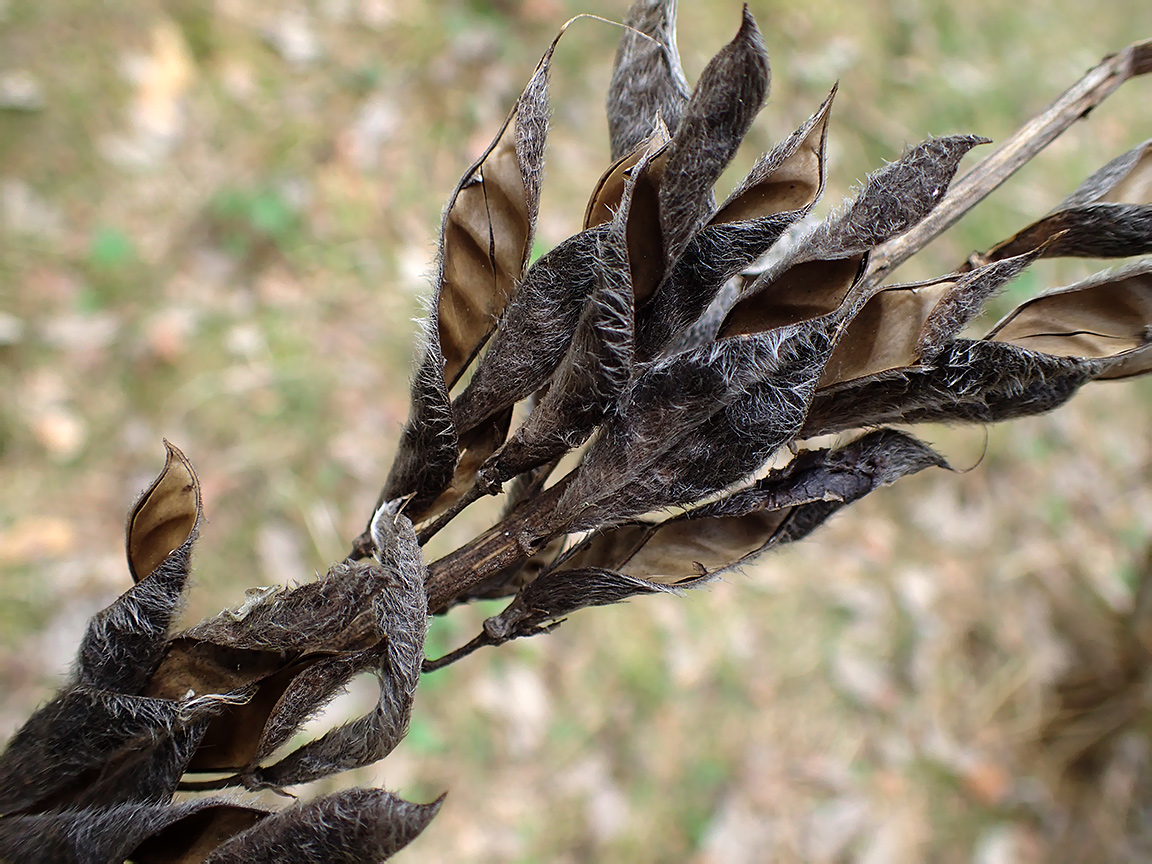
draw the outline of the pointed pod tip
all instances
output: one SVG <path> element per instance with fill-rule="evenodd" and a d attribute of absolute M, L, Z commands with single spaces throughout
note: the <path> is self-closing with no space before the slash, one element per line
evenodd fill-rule
<path fill-rule="evenodd" d="M 174 461 L 179 462 L 194 476 L 190 460 L 185 455 L 182 450 L 173 444 L 166 438 L 162 438 L 162 442 L 166 452 L 166 458 L 165 469 Z"/>
<path fill-rule="evenodd" d="M 834 100 L 838 92 L 840 80 L 836 80 L 833 84 L 824 100 L 814 114 L 814 118 L 818 123 L 822 122 L 826 124 L 829 117 Z"/>
<path fill-rule="evenodd" d="M 758 44 L 761 49 L 764 49 L 763 39 L 754 16 L 747 3 L 743 6 L 741 27 L 733 41 L 750 40 Z"/>
<path fill-rule="evenodd" d="M 422 825 L 421 829 L 432 821 L 440 811 L 447 796 L 447 791 L 442 792 L 438 797 L 427 803 L 414 802 L 401 798 L 396 794 L 381 790 L 374 790 L 384 797 L 399 801 L 416 811 L 419 815 L 419 820 Z"/>
<path fill-rule="evenodd" d="M 956 472 L 956 470 L 943 455 L 934 448 L 924 444 L 926 452 L 924 455 L 923 468 L 936 467 L 951 472 Z"/>
<path fill-rule="evenodd" d="M 129 512 L 126 529 L 126 547 L 129 569 L 134 582 L 138 582 L 147 577 L 170 553 L 194 537 L 203 514 L 201 487 L 193 465 L 181 451 L 167 440 L 163 439 L 166 452 L 165 464 L 158 476 L 142 494 Z"/>
<path fill-rule="evenodd" d="M 922 442 L 917 442 L 924 449 L 920 463 L 921 468 L 937 467 L 950 472 L 956 471 L 944 455 L 931 446 Z"/>
<path fill-rule="evenodd" d="M 992 139 L 984 136 L 973 134 L 962 134 L 958 135 L 943 136 L 937 140 L 948 145 L 961 147 L 963 153 L 966 153 L 974 147 L 986 144 L 992 143 Z"/>
<path fill-rule="evenodd" d="M 750 55 L 748 59 L 754 64 L 763 66 L 757 77 L 762 77 L 765 90 L 762 98 L 767 98 L 767 91 L 771 78 L 771 70 L 769 54 L 762 35 L 754 17 L 745 3 L 740 28 L 729 46 L 729 50 L 734 49 L 738 52 L 742 50 Z"/>

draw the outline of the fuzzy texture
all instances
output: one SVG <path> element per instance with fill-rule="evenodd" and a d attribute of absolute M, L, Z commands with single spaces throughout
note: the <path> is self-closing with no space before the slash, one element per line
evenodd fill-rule
<path fill-rule="evenodd" d="M 665 357 L 697 350 L 713 343 L 717 336 L 732 307 L 739 299 L 743 285 L 748 281 L 744 275 L 737 275 L 724 283 L 699 318 L 670 341 L 664 352 Z"/>
<path fill-rule="evenodd" d="M 791 224 L 804 214 L 796 212 L 780 214 L 760 219 L 706 226 L 694 237 L 669 278 L 660 285 L 653 299 L 642 311 L 637 322 L 637 359 L 646 361 L 658 358 L 682 331 L 698 319 L 726 282 L 770 249 Z"/>
<path fill-rule="evenodd" d="M 727 281 L 768 251 L 790 225 L 802 218 L 821 197 L 826 179 L 826 129 L 834 90 L 811 118 L 761 158 L 704 227 L 692 238 L 685 252 L 638 317 L 636 357 L 641 361 L 652 360 L 666 350 L 681 332 L 699 318 Z"/>
<path fill-rule="evenodd" d="M 237 805 L 225 799 L 205 798 L 172 806 L 153 804 L 120 804 L 87 810 L 60 810 L 32 816 L 11 817 L 0 820 L 0 860 L 30 864 L 121 864 L 129 856 L 138 864 L 151 864 L 158 845 L 166 846 L 169 853 L 184 823 L 199 823 L 194 832 L 197 836 L 213 819 L 223 823 L 225 817 L 234 825 L 246 828 L 267 815 L 267 811 Z"/>
<path fill-rule="evenodd" d="M 544 396 L 537 402 L 527 420 L 500 451 L 479 471 L 480 486 L 489 493 L 497 492 L 505 481 L 557 458 L 583 442 L 618 400 L 632 373 L 634 330 L 634 303 L 625 235 L 635 177 L 645 169 L 643 160 L 625 189 L 624 195 L 596 257 L 599 264 L 596 288 L 588 299 L 570 345 Z"/>
<path fill-rule="evenodd" d="M 429 804 L 411 804 L 381 789 L 351 789 L 288 808 L 269 817 L 226 843 L 205 859 L 205 864 L 374 864 L 388 859 L 418 836 L 439 811 L 443 797 Z"/>
<path fill-rule="evenodd" d="M 987 140 L 976 136 L 953 136 L 927 141 L 909 150 L 897 161 L 870 175 L 863 189 L 853 202 L 821 223 L 744 287 L 740 299 L 729 309 L 717 335 L 721 338 L 751 333 L 826 314 L 839 307 L 866 268 L 869 251 L 877 245 L 908 230 L 930 213 L 944 196 L 962 157 L 974 146 Z"/>
<path fill-rule="evenodd" d="M 449 391 L 491 335 L 510 298 L 516 294 L 530 257 L 538 215 L 548 123 L 548 77 L 555 40 L 527 85 L 509 119 L 480 159 L 465 173 L 445 208 L 441 229 L 435 293 L 425 331 L 425 352 L 412 381 L 410 413 L 394 461 L 376 506 L 408 496 L 408 513 L 418 519 L 451 483 L 459 460 L 460 436 L 453 420 Z"/>
<path fill-rule="evenodd" d="M 666 165 L 659 193 L 659 216 L 665 261 L 663 271 L 669 273 L 693 237 L 710 216 L 714 203 L 712 187 L 733 156 L 767 97 L 770 81 L 767 51 L 754 20 L 746 7 L 741 27 L 736 37 L 715 56 L 704 69 L 669 146 Z"/>
<path fill-rule="evenodd" d="M 208 696 L 179 701 L 126 695 L 73 686 L 39 709 L 10 740 L 0 762 L 0 815 L 35 811 L 47 803 L 68 802 L 95 778 L 91 774 L 116 761 L 117 757 L 142 749 L 153 754 L 162 741 L 220 711 L 226 703 L 243 700 L 243 696 Z"/>
<path fill-rule="evenodd" d="M 411 405 L 409 418 L 401 434 L 395 458 L 376 506 L 411 495 L 409 506 L 414 515 L 423 512 L 450 483 L 459 457 L 459 437 L 452 418 L 451 404 L 443 373 L 444 362 L 436 339 L 429 335 L 423 360 L 415 373 L 411 389 Z"/>
<path fill-rule="evenodd" d="M 377 707 L 368 714 L 301 746 L 272 766 L 247 771 L 243 782 L 250 788 L 275 787 L 301 783 L 377 762 L 393 750 L 407 733 L 415 690 L 419 680 L 427 625 L 427 599 L 424 591 L 425 569 L 410 521 L 386 507 L 379 510 L 372 524 L 372 536 L 377 549 L 381 578 L 369 604 L 383 649 L 379 667 L 380 695 Z M 343 684 L 338 678 L 322 682 L 329 700 Z M 274 748 L 264 746 L 265 753 Z"/>
<path fill-rule="evenodd" d="M 986 301 L 1034 260 L 1039 249 L 1025 255 L 981 267 L 977 270 L 926 282 L 887 286 L 872 295 L 849 324 L 833 352 L 818 387 L 824 389 L 898 369 L 906 369 L 926 364 L 954 340 L 958 332 L 977 315 Z"/>
<path fill-rule="evenodd" d="M 174 807 L 167 804 L 185 771 L 249 763 L 239 775 L 210 784 L 243 783 L 253 788 L 301 782 L 374 761 L 393 749 L 405 733 L 422 661 L 427 617 L 423 562 L 410 521 L 386 506 L 371 523 L 377 563 L 334 566 L 326 578 L 295 589 L 258 591 L 244 604 L 165 643 L 167 624 L 186 578 L 188 558 L 195 533 L 109 608 L 95 617 L 82 644 L 76 682 L 38 712 L 9 742 L 0 762 L 0 856 L 14 860 L 119 862 L 131 854 L 137 861 L 164 860 L 177 847 L 197 848 L 206 856 L 219 839 L 251 827 L 264 812 L 205 802 Z M 381 705 L 366 718 L 337 729 L 264 769 L 257 764 L 334 696 L 353 673 L 373 668 L 381 679 Z M 359 829 L 350 823 L 344 834 L 323 822 L 311 824 L 309 814 L 327 814 L 321 806 L 290 823 L 300 830 L 329 834 L 331 848 L 387 857 L 420 821 L 394 802 L 373 817 L 367 797 Z M 134 689 L 190 691 L 178 699 L 100 689 L 100 683 L 133 685 Z M 131 665 L 133 655 L 138 665 L 124 681 L 109 680 L 118 663 Z M 195 763 L 202 746 L 226 765 Z M 245 847 L 246 860 L 300 860 L 280 854 L 262 859 Z M 374 646 L 364 651 L 346 651 L 367 639 Z M 138 511 L 128 529 L 148 523 Z M 219 684 L 234 685 L 228 693 L 215 692 Z"/>
<path fill-rule="evenodd" d="M 652 38 L 646 39 L 626 29 L 620 39 L 607 96 L 606 107 L 612 160 L 617 160 L 633 150 L 652 134 L 658 119 L 671 131 L 675 131 L 691 91 L 682 69 L 676 43 L 676 0 L 635 0 L 624 21 L 627 26 Z"/>
<path fill-rule="evenodd" d="M 242 693 L 204 697 L 150 698 L 141 694 L 161 663 L 170 626 L 188 580 L 191 555 L 201 517 L 199 484 L 191 465 L 179 450 L 166 442 L 167 459 L 163 470 L 130 511 L 126 530 L 129 570 L 139 581 L 91 620 L 79 647 L 73 680 L 49 703 L 36 712 L 12 738 L 0 758 L 0 814 L 33 811 L 46 807 L 107 805 L 123 801 L 157 801 L 169 798 L 205 731 L 209 717 L 248 697 Z"/>
<path fill-rule="evenodd" d="M 207 642 L 236 649 L 280 651 L 321 650 L 346 650 L 356 646 L 372 625 L 367 607 L 371 597 L 386 586 L 386 575 L 374 564 L 333 565 L 325 576 L 293 588 L 269 588 L 252 590 L 243 606 L 227 610 L 180 633 L 182 638 Z"/>
<path fill-rule="evenodd" d="M 325 579 L 288 591 L 269 591 L 255 597 L 246 608 L 228 612 L 187 632 L 185 644 L 200 642 L 234 650 L 283 650 L 285 659 L 256 682 L 259 696 L 229 717 L 219 719 L 204 758 L 191 762 L 191 770 L 243 769 L 216 785 L 244 785 L 249 788 L 279 787 L 303 782 L 378 760 L 391 751 L 406 733 L 423 652 L 427 618 L 423 560 L 410 521 L 388 505 L 379 510 L 371 526 L 377 562 L 333 566 Z M 306 744 L 266 768 L 258 764 L 337 695 L 352 676 L 370 670 L 377 672 L 381 688 L 380 703 L 372 713 Z M 298 659 L 292 650 L 308 652 Z"/>
<path fill-rule="evenodd" d="M 1141 204 L 1152 203 L 1148 197 L 1152 192 L 1152 138 L 1112 160 L 1087 178 L 1078 188 L 1055 208 L 1053 212 L 1067 210 L 1102 201 L 1118 203 Z"/>
<path fill-rule="evenodd" d="M 948 293 L 934 306 L 921 327 L 915 348 L 917 359 L 929 360 L 955 339 L 961 330 L 977 317 L 989 299 L 1015 278 L 1042 254 L 1043 250 L 1038 248 L 987 266 L 962 277 Z"/>
<path fill-rule="evenodd" d="M 296 675 L 280 697 L 268 718 L 246 773 L 254 775 L 260 762 L 271 756 L 275 750 L 288 741 L 305 722 L 319 715 L 334 695 L 340 693 L 352 678 L 363 672 L 378 669 L 382 661 L 383 645 L 378 645 L 364 651 L 342 653 L 336 656 L 320 660 Z"/>
<path fill-rule="evenodd" d="M 615 604 L 637 595 L 659 593 L 681 594 L 686 589 L 700 587 L 709 580 L 700 577 L 685 579 L 672 586 L 602 569 L 591 569 L 554 571 L 540 576 L 521 590 L 507 609 L 484 622 L 483 634 L 492 645 L 549 631 L 565 616 L 582 608 Z"/>
<path fill-rule="evenodd" d="M 104 808 L 121 803 L 165 803 L 170 801 L 195 751 L 200 747 L 212 716 L 181 724 L 167 734 L 156 731 L 138 743 L 122 750 L 104 763 L 95 779 L 87 786 L 68 799 L 68 806 L 76 808 Z"/>
<path fill-rule="evenodd" d="M 488 350 L 480 362 L 469 384 L 452 405 L 457 427 L 467 431 L 533 393 L 547 381 L 561 361 L 568 347 L 587 298 L 595 288 L 601 265 L 598 255 L 611 231 L 610 225 L 605 224 L 583 231 L 564 241 L 534 263 L 506 312 Z"/>
<path fill-rule="evenodd" d="M 574 480 L 558 501 L 553 517 L 556 530 L 581 531 L 621 522 L 652 509 L 695 501 L 752 473 L 772 452 L 796 435 L 834 344 L 833 336 L 840 325 L 835 316 L 811 324 L 727 342 L 656 363 L 639 375 L 620 408 L 589 449 Z"/>
<path fill-rule="evenodd" d="M 991 143 L 989 139 L 974 135 L 957 135 L 929 139 L 911 148 L 896 161 L 871 174 L 859 195 L 841 214 L 821 224 L 810 239 L 808 255 L 865 251 L 908 230 L 930 213 L 944 197 L 963 157 L 976 145 Z"/>
<path fill-rule="evenodd" d="M 805 438 L 847 429 L 891 423 L 942 422 L 995 422 L 1046 412 L 1064 403 L 1085 383 L 1100 375 L 1109 365 L 1104 361 L 1054 357 L 1033 352 L 1011 344 L 957 339 L 925 367 L 894 371 L 839 388 L 832 388 L 817 394 L 800 435 Z"/>
<path fill-rule="evenodd" d="M 80 685 L 128 694 L 138 694 L 148 682 L 160 662 L 171 622 L 180 605 L 189 573 L 192 548 L 196 538 L 194 533 L 184 544 L 174 551 L 149 575 L 92 618 L 78 652 L 76 677 Z"/>
<path fill-rule="evenodd" d="M 204 745 L 189 762 L 188 771 L 237 772 L 216 785 L 267 785 L 258 778 L 258 762 L 337 695 L 351 675 L 379 668 L 390 643 L 373 606 L 374 598 L 394 596 L 398 585 L 422 584 L 423 565 L 406 517 L 397 516 L 397 526 L 406 526 L 408 539 L 392 548 L 387 561 L 333 566 L 324 578 L 291 590 L 269 589 L 256 593 L 239 610 L 229 610 L 174 639 L 153 684 L 169 692 L 184 689 L 205 693 L 227 687 L 248 686 L 255 692 L 246 703 L 228 708 L 211 721 Z M 425 613 L 423 594 L 406 587 L 389 627 L 422 627 Z M 403 580 L 397 574 L 405 567 L 409 575 Z M 400 606 L 408 610 L 409 619 L 399 613 Z M 410 638 L 401 641 L 410 648 Z"/>
<path fill-rule="evenodd" d="M 503 410 L 489 417 L 480 424 L 461 436 L 460 443 L 461 455 L 450 485 L 436 500 L 424 518 L 430 518 L 449 509 L 461 499 L 472 492 L 480 470 L 488 461 L 506 442 L 512 421 L 514 406 L 510 405 Z"/>
<path fill-rule="evenodd" d="M 1063 257 L 1116 258 L 1152 253 L 1152 205 L 1093 203 L 1060 210 L 1020 231 L 982 256 L 985 260 L 999 260 L 1043 246 L 1042 258 Z"/>
<path fill-rule="evenodd" d="M 555 568 L 562 571 L 604 568 L 639 578 L 665 582 L 721 573 L 742 566 L 773 545 L 800 539 L 836 511 L 878 488 L 931 466 L 947 467 L 939 455 L 914 438 L 891 430 L 868 434 L 839 449 L 802 452 L 787 465 L 751 485 L 661 523 L 631 522 L 591 535 L 560 559 Z"/>
<path fill-rule="evenodd" d="M 718 517 L 740 516 L 759 511 L 772 511 L 817 502 L 838 502 L 846 505 L 879 488 L 890 485 L 903 477 L 931 467 L 949 468 L 944 459 L 927 445 L 911 436 L 894 430 L 885 429 L 866 434 L 839 448 L 802 452 L 785 467 L 774 471 L 750 486 L 702 506 L 684 515 L 683 520 Z"/>

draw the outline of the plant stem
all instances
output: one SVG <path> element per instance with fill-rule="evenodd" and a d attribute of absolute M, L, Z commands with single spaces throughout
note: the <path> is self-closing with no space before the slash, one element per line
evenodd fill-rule
<path fill-rule="evenodd" d="M 429 613 L 440 612 L 455 599 L 494 575 L 527 559 L 558 531 L 550 524 L 553 508 L 567 485 L 567 477 L 538 495 L 525 501 L 500 522 L 469 543 L 429 565 L 426 583 Z"/>

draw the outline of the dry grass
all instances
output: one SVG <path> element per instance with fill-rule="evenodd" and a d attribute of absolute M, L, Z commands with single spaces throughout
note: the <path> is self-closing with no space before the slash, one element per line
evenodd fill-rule
<path fill-rule="evenodd" d="M 444 197 L 498 125 L 558 24 L 579 10 L 619 17 L 625 5 L 534 0 L 415 5 L 387 0 L 327 0 L 302 7 L 258 1 L 0 1 L 0 74 L 24 69 L 40 87 L 41 110 L 0 112 L 0 739 L 7 736 L 63 675 L 84 619 L 127 585 L 120 544 L 123 512 L 160 464 L 162 435 L 179 444 L 201 470 L 208 514 L 188 618 L 237 602 L 246 586 L 302 579 L 341 556 L 374 502 L 404 415 L 412 331 Z M 423 682 L 409 740 L 367 778 L 418 798 L 451 790 L 442 814 L 402 861 L 973 861 L 1131 860 L 1149 854 L 1150 754 L 1141 721 L 1141 671 L 1129 672 L 1123 628 L 1152 533 L 1152 387 L 1140 383 L 1095 385 L 1057 414 L 987 430 L 933 430 L 930 435 L 968 473 L 919 475 L 854 507 L 807 542 L 690 599 L 658 598 L 578 614 L 553 635 L 479 654 Z M 1099 4 L 889 6 L 838 2 L 775 7 L 753 2 L 773 57 L 775 89 L 733 172 L 804 119 L 837 77 L 841 82 L 831 133 L 832 196 L 927 133 L 977 132 L 1000 140 L 1104 54 L 1152 32 L 1152 11 L 1144 0 Z M 933 248 L 930 266 L 943 271 L 1047 210 L 1093 168 L 1152 134 L 1147 82 L 1135 81 Z M 554 119 L 540 239 L 543 248 L 572 233 L 607 150 L 600 105 L 617 33 L 583 21 L 562 42 L 554 74 Z M 1042 738 L 1064 680 L 1085 667 L 1120 693 L 1072 729 L 1086 744 L 1127 723 L 1062 783 L 1059 770 L 1082 751 L 1070 735 Z M 738 5 L 711 0 L 682 4 L 680 46 L 690 78 L 737 26 Z M 434 624 L 431 652 L 470 637 L 484 612 L 470 609 Z M 1075 279 L 1087 265 L 1041 266 L 1011 289 L 1014 297 Z M 464 540 L 467 524 L 452 525 L 441 545 Z"/>

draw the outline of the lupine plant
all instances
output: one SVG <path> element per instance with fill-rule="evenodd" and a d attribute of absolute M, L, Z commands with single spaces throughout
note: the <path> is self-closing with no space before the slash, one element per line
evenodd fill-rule
<path fill-rule="evenodd" d="M 1152 257 L 1041 295 L 1021 305 L 982 337 L 969 332 L 986 301 L 1040 257 L 1132 258 L 1152 252 L 1152 141 L 1102 166 L 1050 214 L 937 279 L 901 285 L 888 275 L 1128 78 L 1152 71 L 1152 42 L 1138 43 L 1102 62 L 1021 131 L 953 184 L 962 157 L 987 140 L 971 134 L 927 139 L 868 177 L 858 192 L 820 222 L 809 217 L 826 186 L 826 151 L 836 87 L 801 126 L 765 154 L 723 202 L 712 191 L 769 95 L 770 69 L 761 33 L 746 8 L 736 35 L 689 86 L 677 56 L 673 0 L 636 0 L 626 20 L 606 102 L 612 161 L 591 193 L 580 232 L 531 261 L 544 166 L 553 41 L 492 143 L 464 174 L 444 210 L 433 290 L 412 385 L 410 415 L 375 510 L 346 558 L 314 581 L 289 588 L 253 589 L 242 606 L 174 633 L 203 516 L 199 481 L 189 459 L 169 443 L 165 467 L 129 513 L 125 539 L 132 586 L 88 623 L 69 683 L 13 736 L 0 759 L 0 860 L 15 862 L 358 862 L 386 860 L 429 825 L 441 803 L 411 804 L 383 790 L 354 788 L 274 811 L 222 790 L 281 790 L 383 760 L 405 736 L 420 676 L 483 647 L 548 632 L 581 608 L 698 588 L 774 547 L 805 538 L 839 509 L 904 476 L 948 464 L 903 427 L 922 422 L 987 423 L 1054 410 L 1089 381 L 1137 376 L 1152 370 Z M 441 658 L 424 656 L 428 617 L 492 597 L 508 600 L 472 640 Z M 380 696 L 375 709 L 298 746 L 298 732 L 358 674 L 376 674 Z M 473 502 L 502 493 L 506 504 L 495 525 L 438 560 L 424 558 L 425 543 Z"/>

